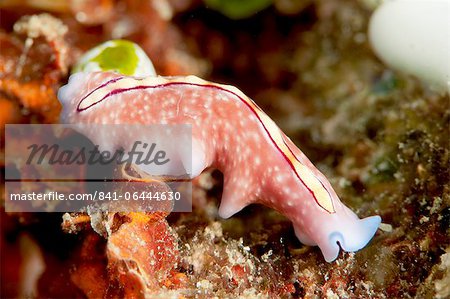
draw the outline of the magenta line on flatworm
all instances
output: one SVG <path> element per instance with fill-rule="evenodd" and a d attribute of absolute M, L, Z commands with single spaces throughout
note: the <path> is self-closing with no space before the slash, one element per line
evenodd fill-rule
<path fill-rule="evenodd" d="M 296 171 L 295 166 L 291 162 L 284 152 L 280 149 L 260 118 L 256 112 L 243 98 L 231 91 L 219 86 L 205 84 L 205 85 L 193 83 L 181 82 L 170 82 L 162 84 L 152 86 L 146 85 L 140 85 L 128 88 L 117 89 L 113 90 L 98 101 L 82 109 L 79 108 L 82 102 L 87 98 L 94 92 L 99 89 L 111 83 L 113 83 L 126 77 L 120 77 L 115 79 L 107 81 L 92 91 L 87 95 L 81 99 L 77 107 L 77 112 L 82 112 L 104 101 L 109 97 L 117 94 L 135 90 L 144 89 L 155 89 L 169 86 L 174 85 L 184 85 L 209 88 L 212 88 L 230 93 L 235 96 L 248 107 L 257 118 L 262 125 L 264 129 L 274 145 L 277 149 L 282 155 L 296 175 L 300 181 L 310 193 L 313 197 L 317 205 L 330 214 L 336 213 L 335 212 L 331 212 L 321 206 L 314 193 L 304 182 Z M 283 139 L 283 141 L 294 157 L 299 163 L 303 165 L 297 158 L 293 153 L 290 148 Z M 329 193 L 320 180 L 319 181 L 323 188 Z M 256 104 L 254 105 L 261 110 Z"/>
<path fill-rule="evenodd" d="M 82 102 L 96 91 L 110 84 L 110 83 L 114 83 L 121 80 L 125 78 L 124 76 L 116 78 L 107 81 L 103 83 L 99 86 L 94 89 L 81 99 L 77 107 L 77 111 L 82 111 L 87 109 L 96 104 L 96 103 L 85 108 L 86 109 L 81 109 L 79 108 Z"/>

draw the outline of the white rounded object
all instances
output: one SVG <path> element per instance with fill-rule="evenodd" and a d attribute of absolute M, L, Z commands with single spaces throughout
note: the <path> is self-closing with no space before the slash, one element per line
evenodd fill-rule
<path fill-rule="evenodd" d="M 156 76 L 155 70 L 151 61 L 142 48 L 137 45 L 137 44 L 127 40 L 110 40 L 99 45 L 89 50 L 79 59 L 72 72 L 85 72 L 85 73 L 101 71 L 111 71 L 130 76 L 141 77 Z"/>
<path fill-rule="evenodd" d="M 390 67 L 416 76 L 428 83 L 432 89 L 450 92 L 450 0 L 392 0 L 385 2 L 375 10 L 371 18 L 369 26 L 369 38 L 374 51 L 381 60 Z"/>

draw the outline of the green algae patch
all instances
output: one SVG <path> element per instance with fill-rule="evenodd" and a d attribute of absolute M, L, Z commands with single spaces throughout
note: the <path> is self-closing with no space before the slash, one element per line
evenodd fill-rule
<path fill-rule="evenodd" d="M 242 19 L 247 18 L 268 7 L 272 4 L 272 0 L 248 0 L 244 1 L 238 0 L 204 0 L 205 4 L 209 7 L 218 11 L 229 18 L 234 19 Z"/>
<path fill-rule="evenodd" d="M 92 61 L 97 62 L 101 68 L 106 71 L 111 70 L 117 71 L 122 74 L 127 75 L 132 75 L 135 71 L 137 67 L 139 60 L 135 50 L 134 44 L 130 42 L 123 40 L 117 40 L 114 42 L 114 46 L 106 47 L 102 52 L 92 59 Z"/>

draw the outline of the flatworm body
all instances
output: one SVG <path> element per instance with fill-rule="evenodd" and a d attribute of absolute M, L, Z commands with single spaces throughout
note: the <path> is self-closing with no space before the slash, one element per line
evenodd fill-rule
<path fill-rule="evenodd" d="M 104 73 L 79 73 L 72 75 L 67 85 L 60 89 L 58 96 L 63 106 L 61 119 L 63 123 L 133 124 L 192 124 L 192 177 L 198 176 L 204 169 L 211 166 L 220 169 L 224 174 L 224 189 L 219 211 L 221 217 L 228 218 L 251 203 L 260 203 L 277 210 L 292 221 L 297 236 L 303 244 L 319 246 L 326 260 L 331 261 L 338 257 L 340 246 L 343 250 L 352 252 L 363 248 L 374 235 L 381 221 L 380 217 L 376 216 L 360 219 L 352 211 L 342 204 L 328 181 L 298 148 L 256 104 L 235 87 L 222 85 L 205 81 L 193 76 L 185 77 L 157 77 L 137 78 L 102 72 Z"/>

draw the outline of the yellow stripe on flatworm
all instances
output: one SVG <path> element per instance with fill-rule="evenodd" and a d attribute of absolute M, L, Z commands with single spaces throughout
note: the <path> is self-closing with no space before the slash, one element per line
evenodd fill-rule
<path fill-rule="evenodd" d="M 168 79 L 161 77 L 148 77 L 143 79 L 125 78 L 107 85 L 95 91 L 81 102 L 79 106 L 81 110 L 96 104 L 104 98 L 111 92 L 118 89 L 127 89 L 143 85 L 153 86 L 171 83 L 180 83 L 195 84 L 207 86 L 215 86 L 221 89 L 225 89 L 232 93 L 237 95 L 248 104 L 251 108 L 258 116 L 268 133 L 275 143 L 278 148 L 289 160 L 298 176 L 314 195 L 318 204 L 324 209 L 330 213 L 334 213 L 335 211 L 330 195 L 319 180 L 311 171 L 308 167 L 302 164 L 293 154 L 284 141 L 281 131 L 269 116 L 262 111 L 256 104 L 238 89 L 233 86 L 218 84 L 206 81 L 194 76 L 186 77 L 173 77 Z"/>

